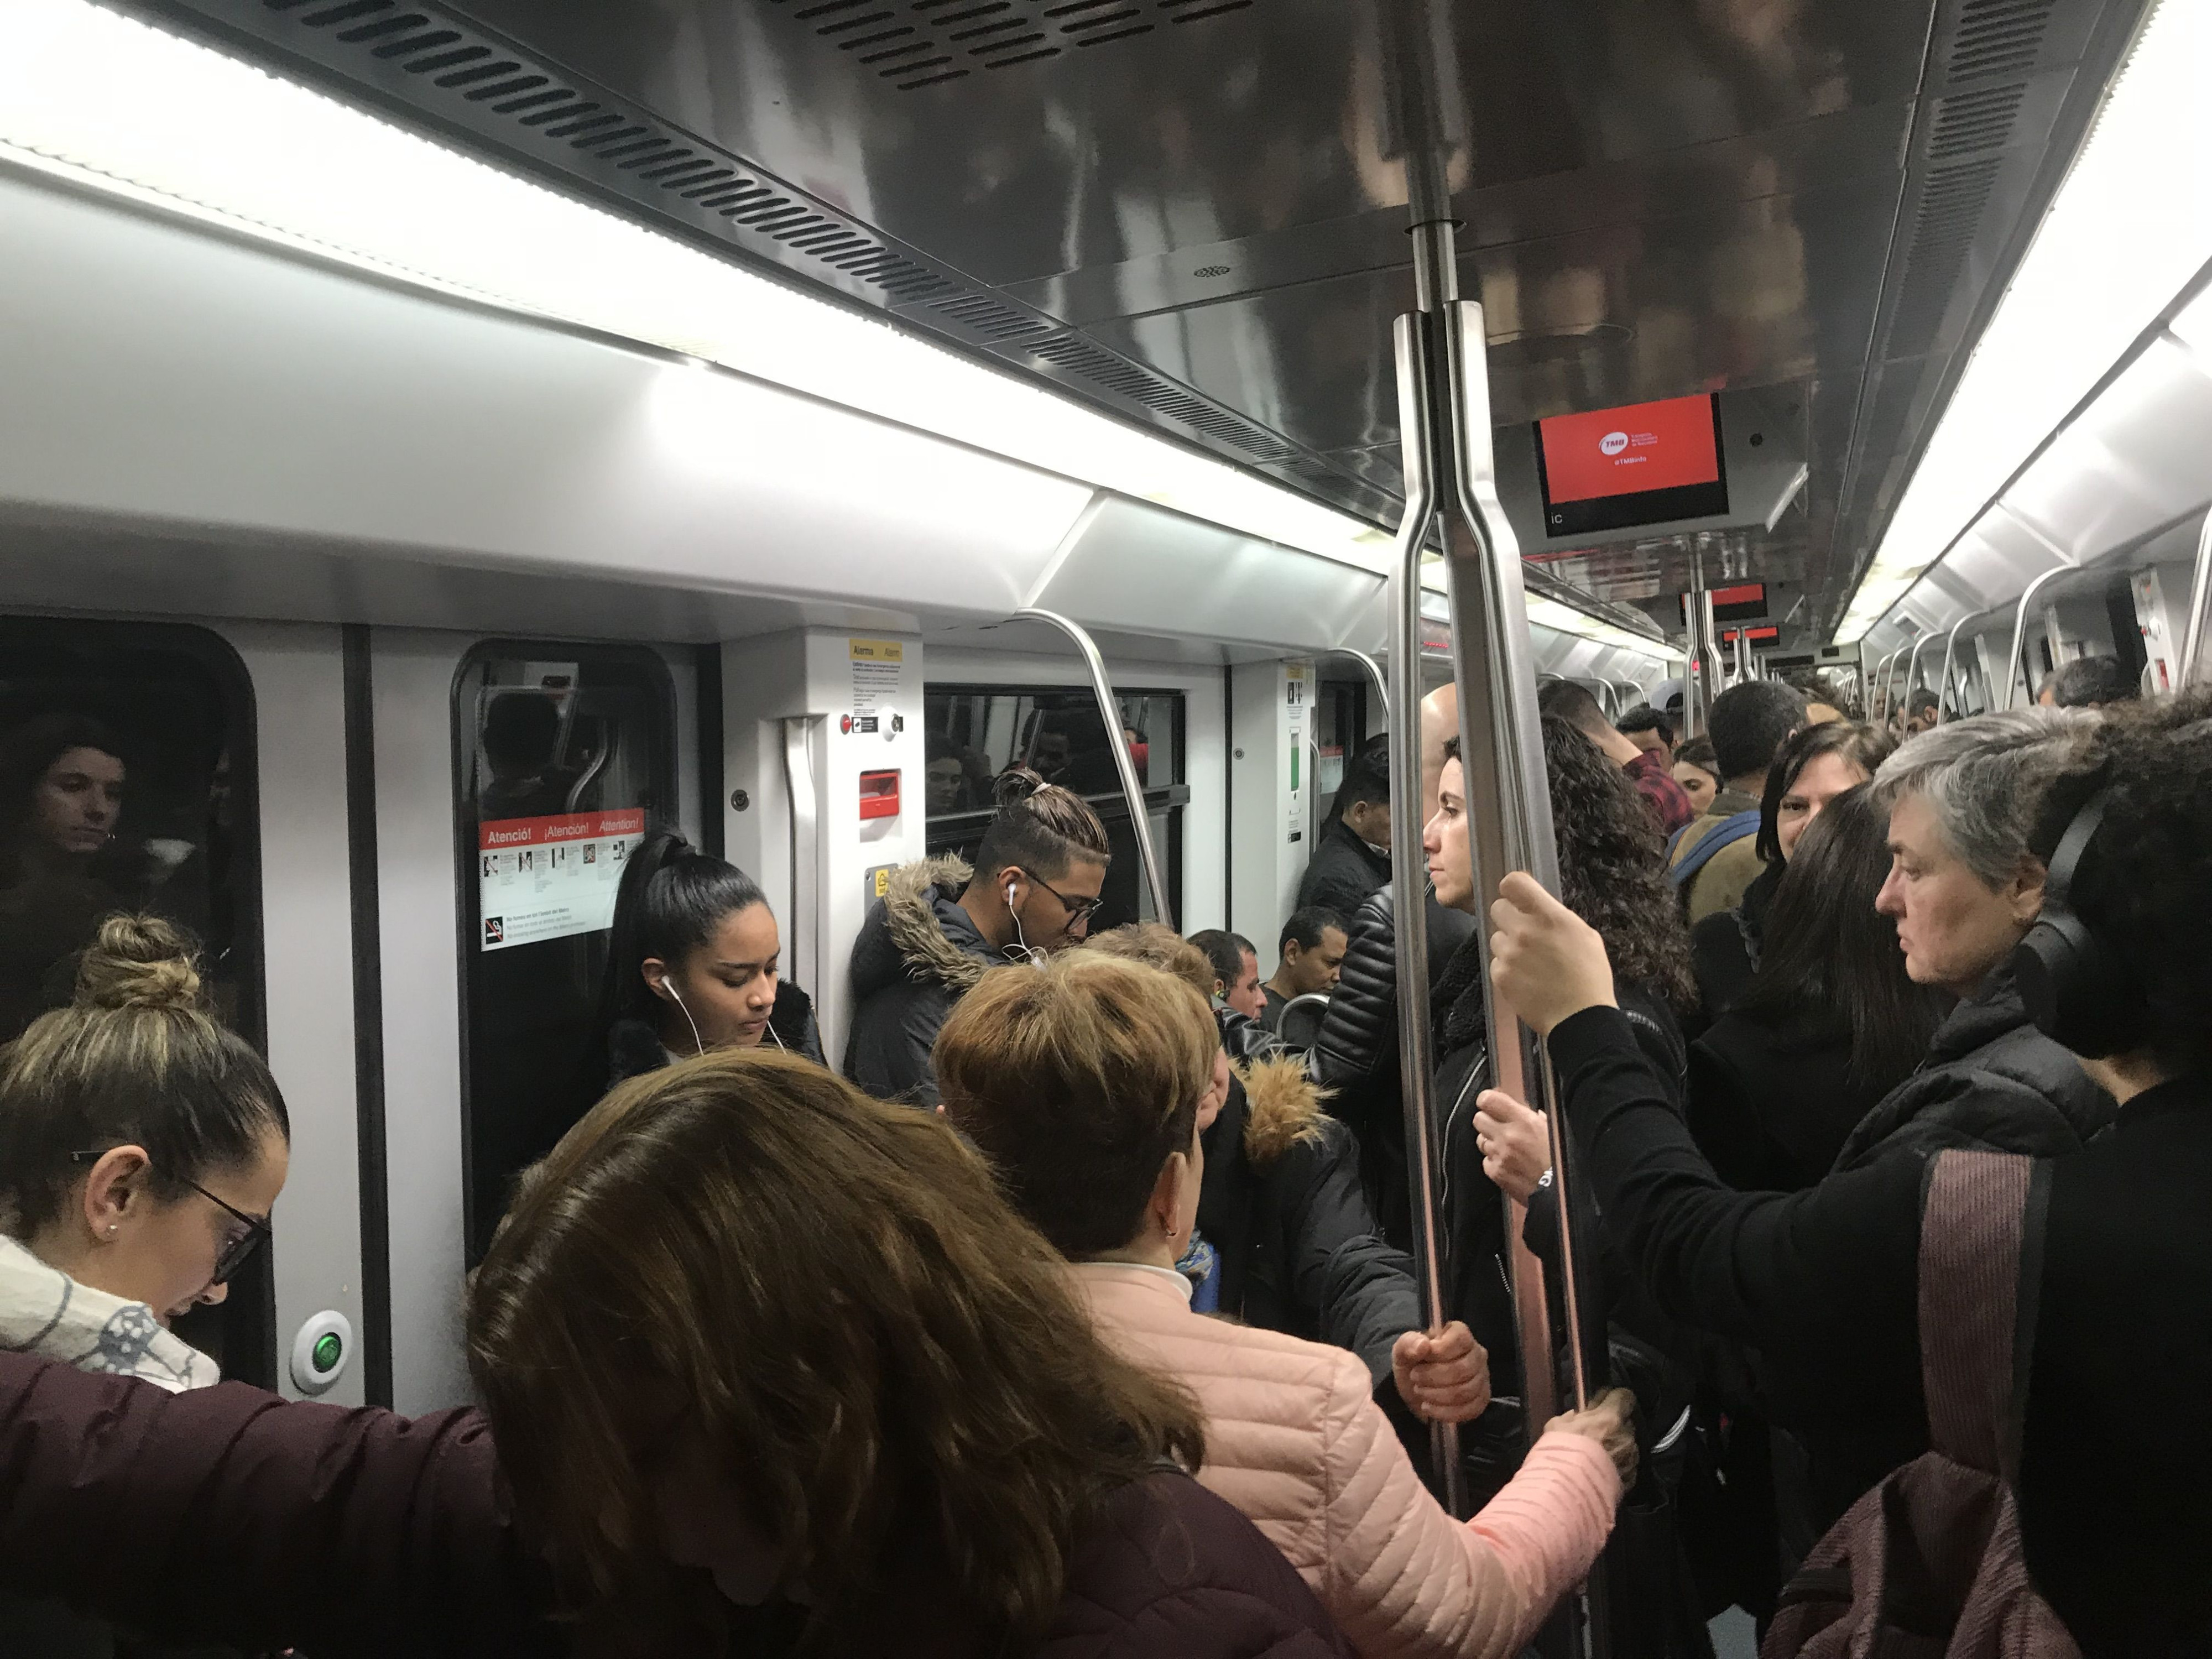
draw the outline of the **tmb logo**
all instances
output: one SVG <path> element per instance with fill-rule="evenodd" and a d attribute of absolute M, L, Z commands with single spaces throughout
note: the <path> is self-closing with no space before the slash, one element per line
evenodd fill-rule
<path fill-rule="evenodd" d="M 1602 453 L 1609 457 L 1621 454 L 1629 445 L 1628 434 L 1624 431 L 1616 430 L 1607 434 L 1601 438 L 1599 447 Z"/>

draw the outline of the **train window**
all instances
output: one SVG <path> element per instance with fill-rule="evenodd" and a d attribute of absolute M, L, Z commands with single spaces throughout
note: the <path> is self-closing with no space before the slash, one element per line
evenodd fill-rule
<path fill-rule="evenodd" d="M 1109 734 L 1092 692 L 1074 688 L 933 685 L 926 688 L 927 850 L 973 858 L 992 812 L 992 781 L 1010 765 L 1021 764 L 1086 798 L 1104 823 L 1113 858 L 1092 927 L 1094 933 L 1155 915 L 1110 744 L 1126 744 L 1141 783 L 1155 842 L 1165 864 L 1171 902 L 1181 904 L 1182 819 L 1189 797 L 1184 775 L 1184 701 L 1181 692 L 1135 690 L 1118 694 L 1121 731 Z"/>
<path fill-rule="evenodd" d="M 265 1050 L 261 968 L 255 720 L 251 684 L 243 664 L 220 637 L 198 627 L 48 618 L 0 617 L 0 1042 L 14 1039 L 37 1016 L 70 1000 L 76 962 L 105 916 L 121 911 L 153 912 L 180 926 L 198 945 L 204 980 L 218 1016 Z M 216 1359 L 227 1376 L 274 1389 L 276 1378 L 273 1249 L 257 1252 L 218 1307 L 196 1309 L 178 1322 L 178 1334 Z M 283 1247 L 281 1208 L 274 1248 Z"/>
<path fill-rule="evenodd" d="M 1363 679 L 1341 679 L 1322 676 L 1316 701 L 1315 740 L 1316 750 L 1315 774 L 1316 821 L 1328 819 L 1347 763 L 1357 755 L 1365 741 L 1368 684 Z"/>
<path fill-rule="evenodd" d="M 606 1056 L 595 1052 L 593 1022 L 615 894 L 626 856 L 647 828 L 673 822 L 676 795 L 674 691 L 665 664 L 640 647 L 499 643 L 472 649 L 456 676 L 453 708 L 463 938 L 466 1227 L 471 1265 L 480 1260 L 521 1170 L 544 1154 L 605 1090 Z"/>

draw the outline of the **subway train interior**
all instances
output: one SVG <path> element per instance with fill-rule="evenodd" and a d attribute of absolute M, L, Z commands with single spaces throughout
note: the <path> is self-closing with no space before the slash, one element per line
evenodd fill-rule
<path fill-rule="evenodd" d="M 521 1171 L 565 1131 L 624 857 L 665 824 L 762 884 L 834 1065 L 849 1032 L 852 944 L 895 868 L 977 846 L 998 771 L 1024 763 L 1091 802 L 1115 852 L 1093 931 L 1140 919 L 1238 932 L 1271 954 L 1350 758 L 1393 726 L 1402 689 L 1484 675 L 1499 707 L 1577 681 L 1610 716 L 1676 704 L 1686 738 L 1724 686 L 1814 673 L 1875 720 L 1932 691 L 1944 721 L 2031 702 L 2052 670 L 2108 656 L 2151 698 L 2199 677 L 2212 501 L 2212 7 L 2177 0 L 11 0 L 0 56 L 0 752 L 75 720 L 105 837 L 70 879 L 189 927 L 222 1016 L 264 1053 L 291 1109 L 292 1161 L 268 1249 L 185 1328 L 228 1375 L 298 1398 L 422 1413 L 468 1401 L 461 1297 Z M 1506 574 L 1481 635 L 1462 536 L 1431 514 L 1399 318 L 1467 301 L 1460 483 Z M 0 1040 L 55 1003 L 102 901 L 41 895 L 21 766 L 5 777 Z"/>

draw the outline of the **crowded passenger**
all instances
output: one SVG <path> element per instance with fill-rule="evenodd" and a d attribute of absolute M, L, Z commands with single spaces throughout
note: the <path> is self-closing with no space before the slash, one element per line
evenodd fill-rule
<path fill-rule="evenodd" d="M 1686 1058 L 1680 1019 L 1696 1005 L 1686 944 L 1638 793 L 1628 779 L 1562 720 L 1550 716 L 1542 722 L 1556 848 L 1565 902 L 1597 927 L 1621 963 L 1621 1002 L 1647 1054 L 1679 1091 Z M 1485 1166 L 1486 1152 L 1476 1121 L 1478 1093 L 1489 1079 L 1488 1011 L 1482 939 L 1472 936 L 1453 957 L 1431 1000 L 1437 1070 L 1432 1108 L 1442 1127 L 1440 1157 L 1449 1273 L 1446 1303 L 1490 1352 L 1496 1385 L 1501 1393 L 1517 1394 L 1520 1380 L 1505 1206 Z M 1472 915 L 1477 904 L 1464 776 L 1455 738 L 1448 746 L 1437 812 L 1426 826 L 1424 843 L 1439 902 Z M 1493 1432 L 1513 1433 L 1510 1419 L 1492 1425 Z"/>
<path fill-rule="evenodd" d="M 1368 1366 L 1376 1399 L 1407 1428 L 1406 1415 L 1458 1422 L 1480 1417 L 1489 1402 L 1487 1359 L 1462 1323 L 1432 1339 L 1422 1334 L 1410 1261 L 1381 1238 L 1360 1186 L 1357 1149 L 1346 1126 L 1328 1116 L 1301 1060 L 1278 1053 L 1230 1062 L 1238 1015 L 1218 1009 L 1213 1079 L 1199 1108 L 1203 1165 L 1196 1235 L 1206 1242 L 1194 1261 L 1190 1242 L 1177 1265 L 1194 1281 L 1194 1308 L 1352 1351 Z M 1209 970 L 1196 947 L 1156 924 L 1138 924 L 1101 935 L 1087 949 L 1164 972 L 1205 997 Z M 968 1055 L 970 1091 L 1008 1087 L 1003 1059 L 981 1048 Z M 957 1021 L 960 1039 L 973 1047 L 990 1042 L 988 1028 L 969 1018 Z"/>
<path fill-rule="evenodd" d="M 2212 979 L 2201 944 L 2212 924 L 2212 703 L 2200 696 L 2097 726 L 2047 713 L 1980 717 L 1918 737 L 1883 767 L 1877 790 L 1891 805 L 1894 872 L 1885 900 L 1915 981 L 1966 988 L 1973 974 L 2032 985 L 2043 1046 L 2118 1110 L 2115 1132 L 2041 1151 L 2033 1181 L 2013 1161 L 1884 1155 L 1845 1162 L 1812 1188 L 1790 1194 L 1731 1191 L 1702 1157 L 1618 1012 L 1603 940 L 1524 876 L 1508 877 L 1497 907 L 1497 988 L 1547 1039 L 1568 1117 L 1608 1228 L 1659 1298 L 1682 1316 L 1758 1347 L 1775 1367 L 1776 1391 L 1817 1453 L 1828 1520 L 1930 1443 L 1923 1366 L 1942 1381 L 1954 1455 L 1964 1431 L 2018 1492 L 2020 1534 L 2031 1579 L 2089 1656 L 2202 1653 L 2211 1641 L 2212 1443 L 2198 1398 L 2212 1356 L 2212 1237 L 2203 1194 L 2212 1182 Z M 2058 1079 L 2037 1064 L 2026 1085 L 1990 1066 L 1954 1082 L 1954 1136 L 1908 1143 L 1910 1152 L 2018 1144 L 2000 1131 Z M 1923 1354 L 1929 1310 L 1960 1307 L 1978 1291 L 2025 1347 L 2013 1369 L 1960 1375 L 1975 1347 Z M 2022 1217 L 2021 1262 L 2034 1297 L 2010 1314 L 2014 1286 L 1977 1259 L 1954 1260 L 1978 1206 Z M 2013 1439 L 2007 1407 L 2024 1386 L 2024 1430 Z M 1953 1541 L 1978 1554 L 1988 1534 Z"/>
<path fill-rule="evenodd" d="M 769 1044 L 823 1063 L 811 998 L 781 975 L 781 944 L 778 925 L 763 892 L 748 875 L 724 860 L 697 852 L 677 832 L 654 830 L 629 854 L 618 889 L 589 1064 L 596 1067 L 599 1093 L 605 1087 L 709 1049 Z"/>
<path fill-rule="evenodd" d="M 1373 738 L 1348 762 L 1297 890 L 1297 908 L 1322 908 L 1348 917 L 1389 878 L 1391 850 L 1389 738 Z"/>
<path fill-rule="evenodd" d="M 173 1333 L 172 1323 L 194 1308 L 223 1302 L 230 1280 L 269 1235 L 269 1215 L 287 1179 L 289 1128 L 283 1099 L 260 1055 L 209 1015 L 185 940 L 170 925 L 151 917 L 109 917 L 78 963 L 73 1002 L 41 1016 L 0 1054 L 0 1351 L 36 1355 L 85 1370 L 136 1378 L 171 1392 L 205 1388 L 218 1381 L 216 1363 Z M 0 1594 L 0 1652 L 28 1659 L 67 1659 L 114 1651 L 116 1633 L 50 1601 Z"/>
<path fill-rule="evenodd" d="M 1194 1312 L 1175 1262 L 1199 1210 L 1206 1156 L 1198 1116 L 1218 1043 L 1200 996 L 1165 973 L 1085 952 L 1051 964 L 1045 973 L 990 975 L 946 1025 L 939 1052 L 945 1110 L 988 1158 L 1014 1203 L 1066 1258 L 1066 1274 L 1109 1348 L 1188 1387 L 1205 1413 L 1207 1455 L 1199 1479 L 1247 1512 L 1293 1562 L 1362 1655 L 1514 1655 L 1596 1556 L 1636 1448 L 1621 1394 L 1552 1425 L 1508 1489 L 1471 1522 L 1455 1522 L 1426 1492 L 1375 1399 L 1368 1370 L 1349 1352 Z"/>
<path fill-rule="evenodd" d="M 1332 1092 L 1328 1110 L 1352 1128 L 1359 1146 L 1363 1185 L 1387 1239 L 1400 1249 L 1411 1249 L 1411 1219 L 1406 1202 L 1404 1121 L 1401 1086 L 1394 880 L 1372 894 L 1351 919 L 1345 963 L 1311 1050 L 1314 1073 Z M 1426 696 L 1420 705 L 1423 822 L 1432 817 L 1448 741 L 1458 730 L 1456 688 L 1448 684 Z M 1425 869 L 1420 874 L 1431 994 L 1454 954 L 1474 931 L 1470 917 L 1438 903 Z"/>
<path fill-rule="evenodd" d="M 1787 680 L 1806 697 L 1806 722 L 1815 725 L 1840 720 L 1860 720 L 1855 704 L 1846 697 L 1831 677 L 1818 673 L 1798 673 Z"/>
<path fill-rule="evenodd" d="M 1735 908 L 1761 868 L 1755 840 L 1760 820 L 1760 793 L 1775 757 L 1791 733 L 1806 722 L 1803 695 L 1780 682 L 1755 680 L 1732 686 L 1715 698 L 1709 726 L 1721 788 L 1705 811 L 1676 834 L 1668 851 L 1672 877 L 1692 926 L 1714 913 Z"/>
<path fill-rule="evenodd" d="M 850 966 L 854 1007 L 844 1063 L 845 1074 L 872 1095 L 929 1106 L 936 1101 L 929 1052 L 949 1011 L 989 966 L 1049 955 L 1080 942 L 1098 903 L 1110 857 L 1105 829 L 1081 797 L 1018 769 L 1002 775 L 997 785 L 998 809 L 983 836 L 975 868 L 951 855 L 908 864 L 891 872 L 885 896 L 871 906 L 853 951 Z"/>
<path fill-rule="evenodd" d="M 1722 787 L 1717 761 L 1710 738 L 1699 737 L 1681 743 L 1675 754 L 1671 771 L 1699 817 L 1710 812 Z"/>
<path fill-rule="evenodd" d="M 1256 946 L 1243 935 L 1224 929 L 1206 929 L 1190 935 L 1190 943 L 1203 953 L 1213 971 L 1212 1000 L 1217 1007 L 1263 1026 L 1268 1006 L 1261 981 Z"/>
<path fill-rule="evenodd" d="M 1754 849 L 1763 866 L 1735 907 L 1708 916 L 1694 927 L 1692 941 L 1702 1005 L 1707 1017 L 1718 1017 L 1739 997 L 1760 959 L 1766 915 L 1797 840 L 1829 803 L 1849 788 L 1869 782 L 1890 746 L 1869 726 L 1834 720 L 1802 726 L 1784 744 L 1770 766 L 1761 797 Z"/>
<path fill-rule="evenodd" d="M 1675 750 L 1677 735 L 1674 725 L 1648 703 L 1636 705 L 1626 712 L 1615 724 L 1616 729 L 1643 748 L 1657 750 L 1671 764 Z"/>
<path fill-rule="evenodd" d="M 117 836 L 126 799 L 127 772 L 119 742 L 104 724 L 83 715 L 52 714 L 28 720 L 0 743 L 0 1042 L 12 1038 L 40 1013 L 70 1001 L 71 960 L 92 939 L 103 916 L 143 904 L 149 884 L 143 850 Z"/>
<path fill-rule="evenodd" d="M 1639 744 L 1608 721 L 1592 692 L 1576 682 L 1560 679 L 1545 686 L 1538 696 L 1540 713 L 1560 719 L 1581 734 L 1595 750 L 1628 774 L 1662 836 L 1672 836 L 1696 817 L 1688 798 L 1672 775 L 1671 757 L 1661 750 Z"/>
<path fill-rule="evenodd" d="M 479 741 L 489 777 L 479 791 L 480 817 L 488 821 L 559 815 L 572 809 L 568 798 L 583 775 L 558 759 L 563 732 L 562 708 L 552 695 L 535 690 L 511 689 L 493 691 L 484 712 Z"/>
<path fill-rule="evenodd" d="M 1279 963 L 1272 977 L 1260 987 L 1266 1003 L 1261 1022 L 1271 1030 L 1279 1031 L 1282 1010 L 1290 1001 L 1303 996 L 1331 994 L 1338 985 L 1348 942 L 1345 920 L 1339 913 L 1320 907 L 1305 907 L 1293 912 L 1285 921 L 1279 939 Z"/>
<path fill-rule="evenodd" d="M 2065 708 L 2097 708 L 2136 700 L 2140 694 L 2137 682 L 2114 657 L 2090 655 L 2065 663 L 2047 676 L 2039 691 L 2038 701 L 2041 706 Z"/>

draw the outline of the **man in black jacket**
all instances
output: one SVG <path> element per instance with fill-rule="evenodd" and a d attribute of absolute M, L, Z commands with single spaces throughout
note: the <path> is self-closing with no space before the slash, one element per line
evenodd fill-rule
<path fill-rule="evenodd" d="M 1391 829 L 1387 735 L 1370 741 L 1346 767 L 1327 823 L 1322 831 L 1298 890 L 1297 908 L 1322 908 L 1348 916 L 1389 878 Z"/>

